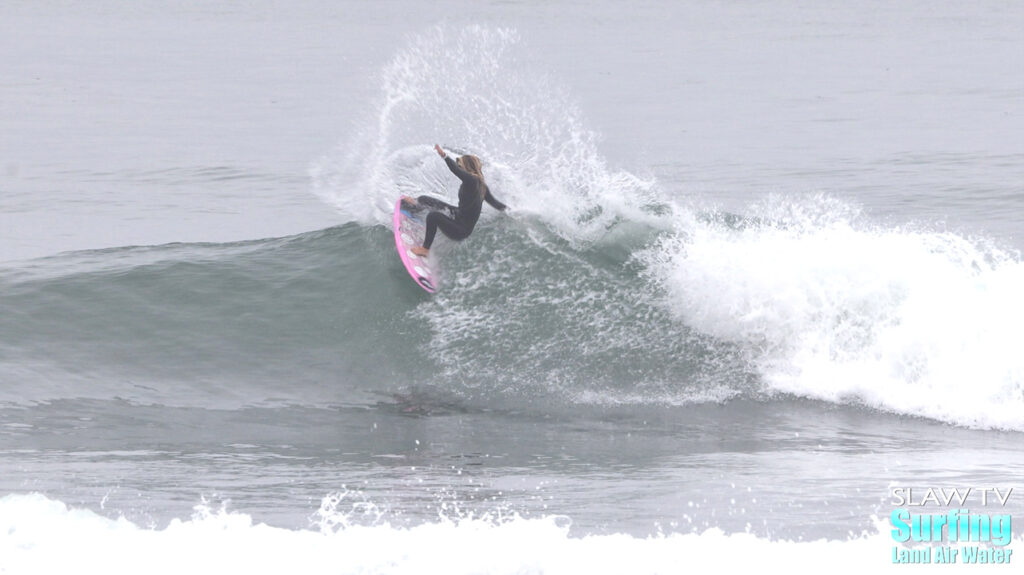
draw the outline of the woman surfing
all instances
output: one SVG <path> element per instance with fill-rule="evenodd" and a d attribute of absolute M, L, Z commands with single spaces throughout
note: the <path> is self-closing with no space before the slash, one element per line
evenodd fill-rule
<path fill-rule="evenodd" d="M 458 195 L 459 199 L 457 207 L 428 196 L 419 196 L 416 201 L 420 205 L 431 209 L 425 220 L 426 230 L 423 245 L 414 247 L 410 250 L 416 255 L 426 257 L 439 228 L 451 240 L 462 240 L 470 235 L 480 215 L 484 201 L 502 212 L 507 207 L 495 198 L 486 184 L 482 172 L 480 159 L 475 156 L 467 154 L 460 156 L 457 161 L 449 157 L 439 145 L 435 145 L 435 150 L 445 161 L 448 167 L 461 181 Z M 409 198 L 403 198 L 403 202 L 408 202 Z"/>

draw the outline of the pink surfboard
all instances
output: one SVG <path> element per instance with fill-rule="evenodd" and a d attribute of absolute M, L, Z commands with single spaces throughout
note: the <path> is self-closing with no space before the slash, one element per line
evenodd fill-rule
<path fill-rule="evenodd" d="M 400 198 L 395 207 L 393 219 L 393 224 L 397 251 L 407 271 L 420 287 L 430 293 L 435 293 L 438 286 L 437 276 L 434 264 L 429 258 L 425 258 L 412 253 L 411 248 L 422 244 L 425 234 L 425 218 L 429 210 L 416 207 L 415 200 L 409 199 L 413 206 L 404 206 Z"/>

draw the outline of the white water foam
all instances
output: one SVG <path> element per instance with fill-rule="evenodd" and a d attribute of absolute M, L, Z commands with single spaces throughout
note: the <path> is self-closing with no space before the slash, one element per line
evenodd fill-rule
<path fill-rule="evenodd" d="M 7 575 L 90 572 L 179 574 L 184 573 L 357 573 L 362 574 L 559 573 L 707 573 L 738 569 L 749 573 L 773 564 L 792 572 L 874 573 L 888 569 L 904 573 L 911 566 L 891 564 L 892 541 L 886 523 L 876 520 L 877 533 L 854 535 L 848 540 L 772 541 L 744 533 L 728 535 L 714 528 L 698 534 L 668 534 L 643 539 L 622 534 L 575 537 L 568 535 L 568 519 L 556 515 L 533 520 L 516 517 L 501 522 L 485 519 L 444 519 L 410 528 L 395 528 L 387 525 L 349 526 L 317 530 L 290 530 L 255 523 L 246 514 L 198 508 L 191 520 L 173 520 L 164 529 L 142 528 L 124 519 L 111 520 L 86 510 L 68 508 L 64 503 L 36 494 L 6 496 L 0 500 L 0 573 Z M 987 572 L 1001 572 L 1010 565 L 983 565 Z M 970 566 L 957 565 L 957 573 L 971 572 Z"/>
<path fill-rule="evenodd" d="M 822 196 L 810 199 L 771 198 L 748 211 L 762 220 L 732 227 L 719 223 L 699 223 L 646 254 L 650 274 L 664 290 L 666 304 L 685 324 L 720 339 L 739 344 L 770 390 L 841 403 L 860 403 L 898 413 L 928 417 L 963 426 L 1024 430 L 1024 357 L 1018 349 L 1024 337 L 1024 267 L 1018 254 L 955 233 L 870 225 L 858 216 L 854 207 Z"/>

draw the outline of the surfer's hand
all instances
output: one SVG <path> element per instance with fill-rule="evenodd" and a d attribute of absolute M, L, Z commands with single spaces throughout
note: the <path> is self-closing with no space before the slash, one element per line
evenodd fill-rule
<path fill-rule="evenodd" d="M 443 149 L 438 145 L 436 143 L 434 148 L 440 157 L 445 158 L 446 156 L 445 151 L 444 153 Z"/>

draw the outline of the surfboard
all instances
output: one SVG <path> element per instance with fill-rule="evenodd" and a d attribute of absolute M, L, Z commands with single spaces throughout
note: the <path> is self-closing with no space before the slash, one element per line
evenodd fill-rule
<path fill-rule="evenodd" d="M 412 247 L 421 245 L 425 235 L 425 218 L 429 211 L 424 207 L 418 205 L 414 199 L 406 198 L 406 204 L 400 199 L 396 204 L 394 212 L 393 221 L 396 248 L 403 264 L 410 275 L 418 285 L 429 293 L 435 293 L 438 287 L 437 274 L 434 264 L 429 257 L 425 258 L 417 255 L 411 251 Z"/>

